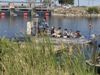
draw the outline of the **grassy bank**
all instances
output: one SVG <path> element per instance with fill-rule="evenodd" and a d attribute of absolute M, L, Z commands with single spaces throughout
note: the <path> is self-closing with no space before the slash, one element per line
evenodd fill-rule
<path fill-rule="evenodd" d="M 56 46 L 52 44 L 53 40 L 52 42 L 48 37 L 41 39 L 43 41 L 39 41 L 35 40 L 38 38 L 33 38 L 29 40 L 24 41 L 26 42 L 22 42 L 8 41 L 10 40 L 3 38 L 4 39 L 0 39 L 0 75 L 94 75 L 93 71 L 88 71 L 88 70 L 87 66 L 85 62 L 85 58 L 84 54 L 82 50 L 84 46 L 82 46 L 70 44 L 67 45 L 65 49 L 65 46 L 62 42 L 61 45 L 61 49 L 57 51 L 54 51 L 54 46 Z"/>

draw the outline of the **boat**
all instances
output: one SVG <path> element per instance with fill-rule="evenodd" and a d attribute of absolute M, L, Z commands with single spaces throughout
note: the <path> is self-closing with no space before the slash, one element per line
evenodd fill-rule
<path fill-rule="evenodd" d="M 96 60 L 94 64 L 90 58 L 90 60 L 86 60 L 86 64 L 91 68 L 89 69 L 94 69 L 97 74 L 100 74 L 100 56 L 98 60 L 98 56 Z"/>
<path fill-rule="evenodd" d="M 77 38 L 58 38 L 50 37 L 51 40 L 55 43 L 61 44 L 60 43 L 66 44 L 70 43 L 77 44 L 87 44 L 88 42 L 88 40 L 84 38 L 85 39 Z"/>
<path fill-rule="evenodd" d="M 93 48 L 92 57 L 93 58 L 86 60 L 86 64 L 91 67 L 91 68 L 95 70 L 96 73 L 100 74 L 100 51 L 96 51 L 100 48 L 100 35 L 94 35 L 93 33 L 92 37 L 92 41 L 91 39 L 90 44 Z M 98 53 L 98 54 L 97 55 L 97 53 Z"/>

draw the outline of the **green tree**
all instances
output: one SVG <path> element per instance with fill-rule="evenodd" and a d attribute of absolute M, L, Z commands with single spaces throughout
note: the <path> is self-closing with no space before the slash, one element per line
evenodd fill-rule
<path fill-rule="evenodd" d="M 43 0 L 43 2 L 46 6 L 47 5 L 51 4 L 51 0 Z"/>
<path fill-rule="evenodd" d="M 91 14 L 98 14 L 99 12 L 98 8 L 96 7 L 89 7 L 87 10 L 88 13 Z"/>
<path fill-rule="evenodd" d="M 62 4 L 69 4 L 73 5 L 74 4 L 74 0 L 59 0 L 59 3 Z"/>

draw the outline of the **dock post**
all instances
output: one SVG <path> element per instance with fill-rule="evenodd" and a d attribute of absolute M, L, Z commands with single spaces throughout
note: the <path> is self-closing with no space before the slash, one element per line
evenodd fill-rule
<path fill-rule="evenodd" d="M 36 23 L 36 36 L 38 36 L 39 30 L 38 20 L 38 16 L 37 14 L 35 19 Z"/>
<path fill-rule="evenodd" d="M 27 35 L 31 35 L 32 29 L 31 31 L 32 26 L 31 22 L 27 22 Z"/>
<path fill-rule="evenodd" d="M 35 35 L 38 36 L 39 31 L 38 18 L 38 14 L 34 13 L 32 21 L 35 28 Z"/>

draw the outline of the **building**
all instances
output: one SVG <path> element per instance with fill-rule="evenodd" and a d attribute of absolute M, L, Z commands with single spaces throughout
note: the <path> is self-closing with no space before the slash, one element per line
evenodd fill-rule
<path fill-rule="evenodd" d="M 14 3 L 12 4 L 16 7 L 22 7 L 20 6 L 27 7 L 34 7 L 34 5 L 37 6 L 43 5 L 44 3 L 43 4 L 44 0 L 0 0 L 0 6 L 3 7 L 9 7 L 10 3 Z M 59 6 L 59 1 L 57 0 L 49 0 L 51 5 L 54 6 Z"/>
<path fill-rule="evenodd" d="M 41 3 L 44 1 L 42 0 L 0 0 L 0 6 L 6 7 L 10 5 L 11 2 L 12 4 L 13 2 L 14 6 L 18 7 L 19 6 L 29 7 L 31 5 L 29 4 L 41 5 Z"/>

